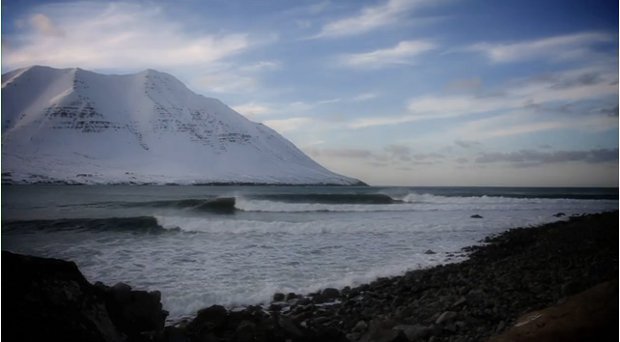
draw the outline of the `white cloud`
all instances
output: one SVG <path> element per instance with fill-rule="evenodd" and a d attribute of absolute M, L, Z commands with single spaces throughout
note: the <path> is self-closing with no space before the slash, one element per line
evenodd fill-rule
<path fill-rule="evenodd" d="M 251 92 L 255 91 L 257 88 L 259 83 L 256 78 L 249 76 L 226 72 L 227 71 L 208 73 L 192 82 L 198 88 L 207 90 L 218 93 L 228 93 Z"/>
<path fill-rule="evenodd" d="M 275 110 L 266 105 L 253 102 L 249 103 L 242 104 L 240 105 L 232 106 L 232 110 L 233 109 L 238 112 L 247 117 L 252 118 L 271 113 Z"/>
<path fill-rule="evenodd" d="M 371 92 L 366 92 L 368 93 L 362 93 L 355 96 L 350 100 L 353 102 L 362 102 L 371 100 L 376 98 L 380 95 L 379 94 Z"/>
<path fill-rule="evenodd" d="M 349 17 L 330 22 L 323 26 L 320 33 L 313 38 L 329 38 L 355 35 L 364 33 L 397 23 L 412 10 L 416 7 L 428 3 L 432 3 L 432 1 L 426 0 L 389 0 L 383 4 L 375 6 L 363 8 L 359 14 Z"/>
<path fill-rule="evenodd" d="M 498 63 L 503 63 L 535 59 L 560 60 L 573 59 L 588 56 L 591 52 L 591 47 L 596 44 L 613 42 L 610 34 L 599 32 L 587 32 L 585 33 L 571 34 L 515 43 L 480 43 L 472 45 L 469 49 L 474 51 L 478 51 L 484 54 L 492 61 Z"/>
<path fill-rule="evenodd" d="M 11 48 L 3 51 L 3 67 L 14 68 L 37 64 L 41 64 L 59 67 L 110 68 L 134 68 L 187 66 L 208 64 L 239 53 L 256 44 L 246 33 L 217 34 L 208 34 L 190 31 L 177 22 L 169 19 L 161 8 L 126 2 L 102 3 L 72 3 L 55 4 L 38 7 L 30 19 L 31 27 L 20 33 L 20 40 L 10 44 Z"/>
<path fill-rule="evenodd" d="M 412 62 L 412 57 L 433 49 L 437 46 L 431 42 L 423 40 L 412 40 L 410 41 L 402 41 L 392 48 L 382 49 L 363 53 L 342 55 L 340 58 L 341 63 L 347 66 L 359 68 L 379 68 L 396 64 L 408 64 Z"/>
<path fill-rule="evenodd" d="M 282 64 L 281 62 L 273 60 L 268 60 L 270 61 L 261 61 L 251 64 L 243 66 L 239 68 L 241 71 L 254 73 L 257 72 L 263 72 L 277 70 L 281 68 Z"/>
<path fill-rule="evenodd" d="M 271 128 L 272 128 L 279 132 L 286 132 L 298 130 L 307 126 L 313 123 L 315 121 L 311 118 L 307 117 L 292 117 L 290 118 L 284 119 L 270 120 L 264 121 L 264 124 Z"/>
<path fill-rule="evenodd" d="M 399 124 L 409 122 L 432 119 L 454 117 L 490 112 L 499 112 L 538 106 L 545 104 L 550 105 L 594 99 L 610 96 L 618 93 L 617 72 L 610 74 L 609 69 L 586 68 L 550 74 L 543 78 L 537 79 L 522 80 L 503 89 L 499 94 L 492 96 L 484 96 L 471 94 L 442 96 L 436 95 L 422 96 L 413 98 L 408 101 L 406 113 L 394 116 L 384 116 L 364 118 L 351 122 L 348 127 L 355 128 Z"/>
<path fill-rule="evenodd" d="M 61 37 L 65 35 L 64 31 L 55 25 L 49 17 L 43 14 L 38 13 L 34 15 L 30 18 L 30 22 L 34 29 L 35 29 L 40 33 L 44 35 L 55 36 L 61 36 Z"/>
<path fill-rule="evenodd" d="M 567 117 L 563 116 L 551 115 L 543 116 L 539 113 L 535 111 L 515 111 L 503 115 L 472 121 L 458 128 L 456 132 L 459 136 L 478 139 L 485 139 L 511 136 L 542 132 L 554 130 L 573 130 L 597 132 L 608 130 L 614 127 L 618 128 L 618 118 L 614 117 L 597 115 L 584 115 Z"/>

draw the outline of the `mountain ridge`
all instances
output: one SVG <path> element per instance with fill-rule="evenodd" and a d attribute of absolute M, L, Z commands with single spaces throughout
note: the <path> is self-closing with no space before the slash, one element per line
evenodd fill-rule
<path fill-rule="evenodd" d="M 149 69 L 134 74 L 116 75 L 101 74 L 78 68 L 57 69 L 44 66 L 32 66 L 2 74 L 2 159 L 2 179 L 4 183 L 141 184 L 289 184 L 345 185 L 364 184 L 359 180 L 333 173 L 317 163 L 274 130 L 260 123 L 252 122 L 219 100 L 194 93 L 172 75 Z"/>

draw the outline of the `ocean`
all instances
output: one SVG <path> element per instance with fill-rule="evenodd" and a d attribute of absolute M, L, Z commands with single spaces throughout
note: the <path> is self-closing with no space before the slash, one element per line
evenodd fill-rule
<path fill-rule="evenodd" d="M 90 282 L 100 281 L 109 285 L 124 282 L 137 289 L 161 290 L 164 308 L 170 312 L 169 321 L 176 321 L 212 304 L 220 304 L 232 307 L 268 302 L 275 292 L 308 293 L 322 288 L 358 285 L 380 277 L 402 274 L 407 271 L 462 260 L 461 248 L 480 243 L 484 237 L 515 227 L 533 226 L 567 218 L 572 215 L 618 210 L 618 189 L 588 188 L 382 187 L 256 186 L 86 186 L 51 185 L 21 186 L 2 186 L 2 249 L 20 253 L 75 261 Z"/>

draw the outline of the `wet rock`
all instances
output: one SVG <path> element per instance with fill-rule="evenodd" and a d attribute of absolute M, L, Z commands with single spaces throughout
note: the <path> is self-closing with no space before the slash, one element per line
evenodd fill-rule
<path fill-rule="evenodd" d="M 478 214 L 473 214 L 475 215 L 471 215 L 470 218 L 473 218 L 480 219 L 484 217 Z"/>
<path fill-rule="evenodd" d="M 279 316 L 278 319 L 278 324 L 288 335 L 299 338 L 304 336 L 304 333 L 296 326 L 292 320 L 284 316 Z"/>
<path fill-rule="evenodd" d="M 365 332 L 367 330 L 368 326 L 366 322 L 362 320 L 358 321 L 354 327 L 353 326 L 352 332 L 356 332 L 361 333 Z"/>
<path fill-rule="evenodd" d="M 452 304 L 452 307 L 456 308 L 466 303 L 467 301 L 468 300 L 464 297 L 460 297 L 457 301 Z"/>
<path fill-rule="evenodd" d="M 387 329 L 380 330 L 376 330 L 369 332 L 365 335 L 361 337 L 360 341 L 367 342 L 408 342 L 407 338 L 403 331 L 399 330 Z"/>
<path fill-rule="evenodd" d="M 123 283 L 119 283 L 104 291 L 105 301 L 112 320 L 121 331 L 128 335 L 130 339 L 145 335 L 156 335 L 163 332 L 166 317 L 168 313 L 162 309 L 161 299 L 161 295 L 159 291 L 148 292 L 132 290 L 129 285 Z"/>
<path fill-rule="evenodd" d="M 195 335 L 204 335 L 204 333 L 221 329 L 225 327 L 228 316 L 227 310 L 223 306 L 219 305 L 214 305 L 207 308 L 198 311 L 196 318 L 189 323 L 187 327 L 188 331 Z"/>
<path fill-rule="evenodd" d="M 441 314 L 438 317 L 435 322 L 435 324 L 442 324 L 450 322 L 457 317 L 458 314 L 456 312 L 452 311 L 446 311 Z"/>
<path fill-rule="evenodd" d="M 165 328 L 164 335 L 164 341 L 169 342 L 190 342 L 190 340 L 186 333 L 184 329 L 178 327 L 170 326 Z"/>
<path fill-rule="evenodd" d="M 321 292 L 321 296 L 324 301 L 328 301 L 333 300 L 339 297 L 340 295 L 340 291 L 334 288 L 326 288 Z"/>
<path fill-rule="evenodd" d="M 285 300 L 285 295 L 282 293 L 278 293 L 280 292 L 273 294 L 273 301 L 276 302 L 281 302 Z"/>
<path fill-rule="evenodd" d="M 413 325 L 396 325 L 393 329 L 397 330 L 401 330 L 405 335 L 409 341 L 420 341 L 424 340 L 431 335 L 433 329 L 427 326 L 417 324 Z"/>
<path fill-rule="evenodd" d="M 2 256 L 2 295 L 2 337 L 8 341 L 123 341 L 126 337 L 113 323 L 106 307 L 105 301 L 98 288 L 88 283 L 74 263 L 61 260 L 26 256 L 3 251 Z"/>
<path fill-rule="evenodd" d="M 573 280 L 563 283 L 560 290 L 562 296 L 568 296 L 576 293 L 580 291 L 580 284 L 576 281 L 571 281 Z"/>
<path fill-rule="evenodd" d="M 557 217 L 559 218 L 560 217 L 566 216 L 566 214 L 562 212 L 559 212 L 557 213 L 552 216 Z"/>
<path fill-rule="evenodd" d="M 239 324 L 235 330 L 235 340 L 241 342 L 246 342 L 253 341 L 256 334 L 256 324 L 250 321 L 244 321 Z"/>
<path fill-rule="evenodd" d="M 504 330 L 506 326 L 506 322 L 503 320 L 499 322 L 496 327 L 495 332 L 498 333 Z"/>
<path fill-rule="evenodd" d="M 437 253 L 430 249 L 427 250 L 423 253 L 429 255 L 435 254 Z"/>

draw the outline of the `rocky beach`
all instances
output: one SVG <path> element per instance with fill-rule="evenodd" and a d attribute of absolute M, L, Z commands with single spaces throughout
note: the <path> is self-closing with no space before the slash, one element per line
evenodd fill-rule
<path fill-rule="evenodd" d="M 585 215 L 533 228 L 516 228 L 485 239 L 480 245 L 464 248 L 469 257 L 465 261 L 409 272 L 399 276 L 379 279 L 359 287 L 329 288 L 310 294 L 275 293 L 272 302 L 241 308 L 228 308 L 216 305 L 198 311 L 196 317 L 165 326 L 166 313 L 161 306 L 159 292 L 137 291 L 122 283 L 111 286 L 88 282 L 73 262 L 24 256 L 2 251 L 2 337 L 8 341 L 27 340 L 100 341 L 437 341 L 482 341 L 492 338 L 498 341 L 517 341 L 519 333 L 513 329 L 543 322 L 546 310 L 555 310 L 555 317 L 574 317 L 573 321 L 558 328 L 565 340 L 570 336 L 575 340 L 618 340 L 618 211 L 611 213 Z M 567 311 L 593 312 L 597 315 L 567 316 Z M 548 341 L 560 335 L 556 332 L 546 332 Z M 529 330 L 529 340 L 536 340 L 536 331 Z M 556 326 L 545 320 L 547 326 Z"/>

